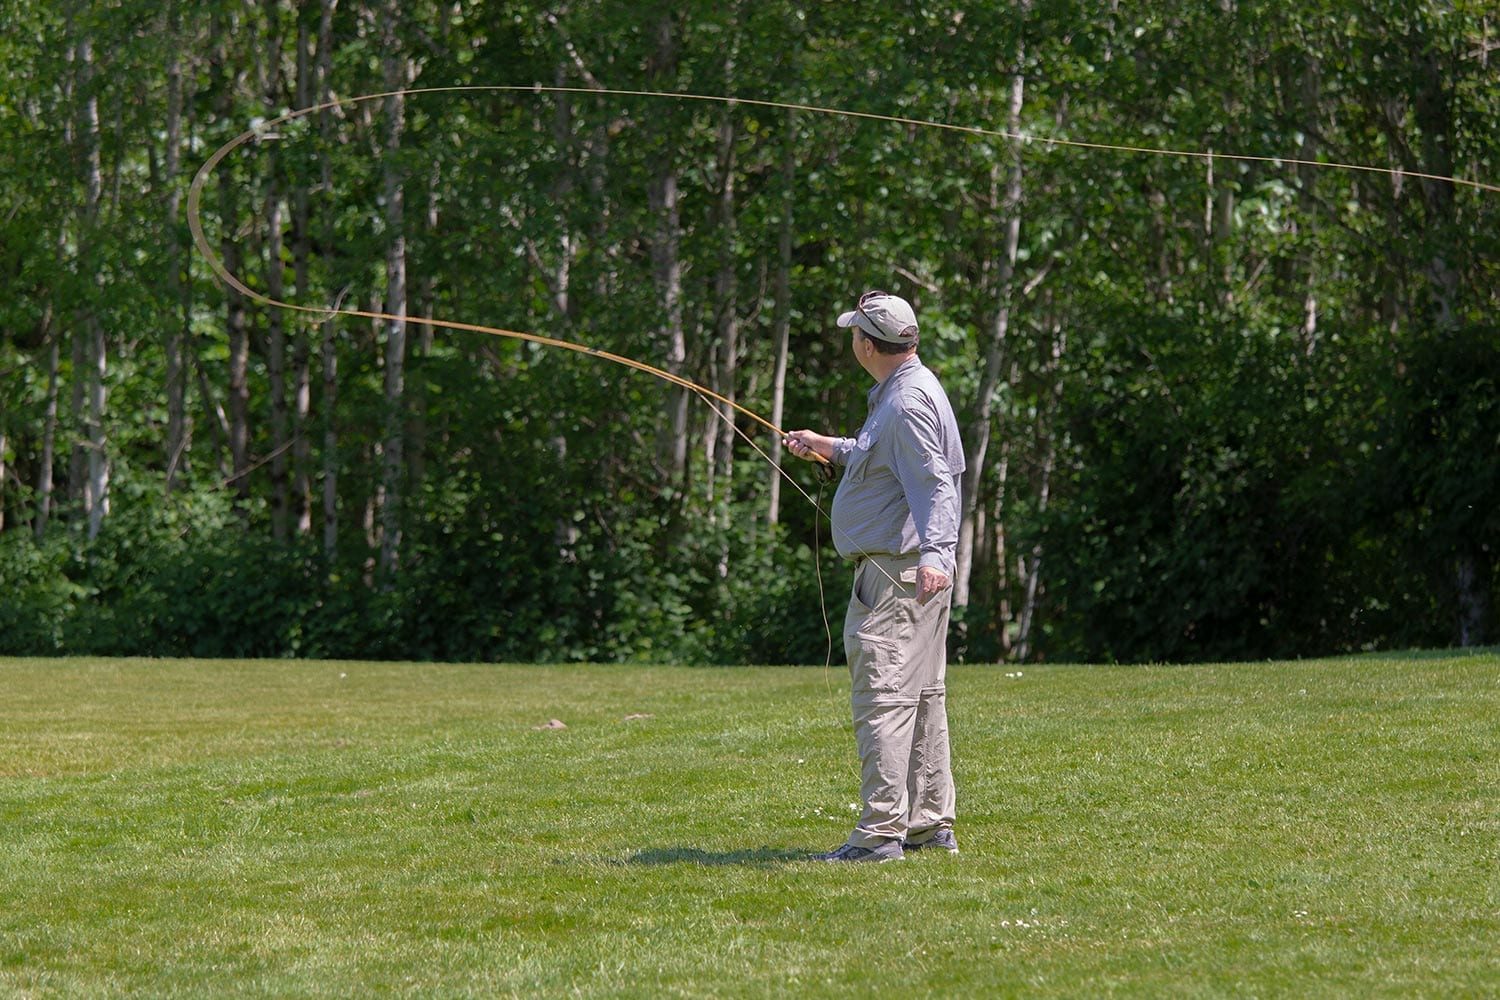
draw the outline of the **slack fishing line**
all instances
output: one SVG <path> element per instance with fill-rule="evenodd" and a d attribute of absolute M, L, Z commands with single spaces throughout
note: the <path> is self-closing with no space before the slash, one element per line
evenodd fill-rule
<path fill-rule="evenodd" d="M 278 139 L 276 127 L 317 112 L 397 97 L 448 94 L 499 93 L 565 94 L 601 97 L 661 99 L 796 111 L 822 116 L 873 121 L 1025 143 L 1122 153 L 1277 164 L 1364 172 L 1429 180 L 1500 193 L 1500 186 L 1472 180 L 1400 169 L 1295 158 L 1148 147 L 1039 136 L 1005 130 L 800 103 L 719 95 L 589 87 L 535 85 L 470 85 L 402 89 L 329 100 L 263 120 L 220 147 L 202 164 L 190 184 L 187 200 L 187 219 L 195 244 L 217 277 L 242 295 L 265 306 L 316 316 L 322 319 L 338 316 L 380 321 L 415 322 L 435 327 L 511 338 L 587 354 L 646 373 L 727 406 L 784 439 L 785 432 L 753 410 L 687 378 L 635 359 L 586 345 L 533 333 L 433 317 L 300 304 L 276 299 L 254 290 L 229 270 L 209 242 L 201 222 L 202 190 L 222 160 L 245 143 Z M 821 477 L 828 477 L 832 462 L 813 452 Z M 813 499 L 777 463 L 771 462 L 807 499 Z M 721 418 L 735 421 L 714 407 Z"/>
<path fill-rule="evenodd" d="M 693 393 L 706 403 L 717 418 L 724 421 L 821 514 L 825 514 L 821 500 L 823 486 L 832 479 L 833 462 L 814 453 L 818 469 L 819 497 L 815 498 L 771 456 L 733 419 L 736 411 L 783 439 L 786 432 L 746 406 L 685 377 L 632 358 L 587 345 L 529 332 L 439 318 L 392 314 L 375 310 L 343 309 L 338 302 L 333 307 L 308 305 L 280 300 L 257 291 L 230 270 L 209 241 L 202 223 L 202 190 L 219 165 L 229 154 L 249 142 L 280 139 L 274 129 L 290 121 L 329 109 L 401 95 L 487 91 L 537 91 L 535 87 L 471 87 L 419 88 L 327 101 L 261 122 L 230 140 L 211 155 L 196 172 L 187 195 L 187 219 L 195 244 L 219 280 L 250 300 L 266 306 L 315 317 L 320 321 L 339 316 L 378 321 L 407 321 L 456 331 L 481 333 L 560 348 L 600 358 L 649 374 Z M 832 640 L 821 569 L 820 550 L 815 548 L 814 559 L 827 645 L 825 680 L 832 696 L 832 686 L 827 674 L 831 668 Z"/>
<path fill-rule="evenodd" d="M 390 98 L 443 94 L 503 93 L 572 94 L 581 96 L 670 100 L 795 111 L 821 116 L 877 122 L 1036 145 L 1208 161 L 1254 162 L 1385 175 L 1394 178 L 1414 178 L 1500 194 L 1500 186 L 1475 180 L 1411 170 L 1301 158 L 1141 146 L 1032 135 L 1028 133 L 809 104 L 721 95 L 587 87 L 537 85 L 471 85 L 399 89 L 326 101 L 260 121 L 219 148 L 201 165 L 190 185 L 187 198 L 187 219 L 195 244 L 218 279 L 247 298 L 266 306 L 326 319 L 339 316 L 386 322 L 414 322 L 444 329 L 503 337 L 559 348 L 600 358 L 653 376 L 698 395 L 822 514 L 822 505 L 745 433 L 730 415 L 713 403 L 723 404 L 783 439 L 786 432 L 753 410 L 687 378 L 633 358 L 586 345 L 533 333 L 435 317 L 308 305 L 279 300 L 254 290 L 229 270 L 207 239 L 201 220 L 202 192 L 210 177 L 228 155 L 248 142 L 280 139 L 275 129 L 288 122 L 327 110 Z M 832 637 L 823 590 L 820 560 L 818 567 L 818 584 L 831 661 Z M 821 483 L 828 480 L 832 462 L 815 453 Z"/>

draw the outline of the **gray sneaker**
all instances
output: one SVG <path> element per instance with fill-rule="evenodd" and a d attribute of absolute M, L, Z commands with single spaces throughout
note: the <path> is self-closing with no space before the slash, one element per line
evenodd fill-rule
<path fill-rule="evenodd" d="M 831 852 L 814 855 L 811 860 L 833 862 L 883 862 L 903 859 L 902 842 L 895 840 L 885 842 L 874 848 L 866 848 L 847 843 Z"/>
<path fill-rule="evenodd" d="M 954 832 L 947 828 L 941 828 L 934 833 L 928 839 L 914 843 L 909 841 L 902 844 L 905 851 L 910 852 L 919 850 L 935 848 L 944 850 L 951 854 L 957 854 L 959 849 Z"/>

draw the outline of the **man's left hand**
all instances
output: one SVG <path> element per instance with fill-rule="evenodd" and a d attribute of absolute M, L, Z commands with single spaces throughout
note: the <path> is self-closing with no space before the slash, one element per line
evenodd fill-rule
<path fill-rule="evenodd" d="M 931 598 L 948 587 L 950 582 L 947 575 L 931 567 L 919 567 L 917 575 L 917 596 L 919 603 L 925 603 Z"/>

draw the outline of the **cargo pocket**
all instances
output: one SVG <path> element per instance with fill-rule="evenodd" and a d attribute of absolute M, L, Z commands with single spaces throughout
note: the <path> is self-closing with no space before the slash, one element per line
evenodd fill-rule
<path fill-rule="evenodd" d="M 863 561 L 856 570 L 843 636 L 847 661 L 850 667 L 853 698 L 869 702 L 904 702 L 917 696 L 911 689 L 910 646 L 915 634 L 913 614 L 918 607 L 915 600 L 915 569 L 896 570 L 876 556 Z"/>
<path fill-rule="evenodd" d="M 894 696 L 900 693 L 902 685 L 902 652 L 898 643 L 883 636 L 860 630 L 846 637 L 846 651 L 851 667 L 852 693 L 857 701 L 861 695 L 868 697 Z"/>

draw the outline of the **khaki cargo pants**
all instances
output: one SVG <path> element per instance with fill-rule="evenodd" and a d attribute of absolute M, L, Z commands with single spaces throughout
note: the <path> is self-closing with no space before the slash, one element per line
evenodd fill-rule
<path fill-rule="evenodd" d="M 919 605 L 916 598 L 917 554 L 896 557 L 870 556 L 858 562 L 844 629 L 844 642 L 852 679 L 851 704 L 861 772 L 862 815 L 848 842 L 868 849 L 889 840 L 923 842 L 939 829 L 952 827 L 955 815 L 955 792 L 950 769 L 949 737 L 945 701 L 946 643 L 952 590 L 945 590 Z"/>

